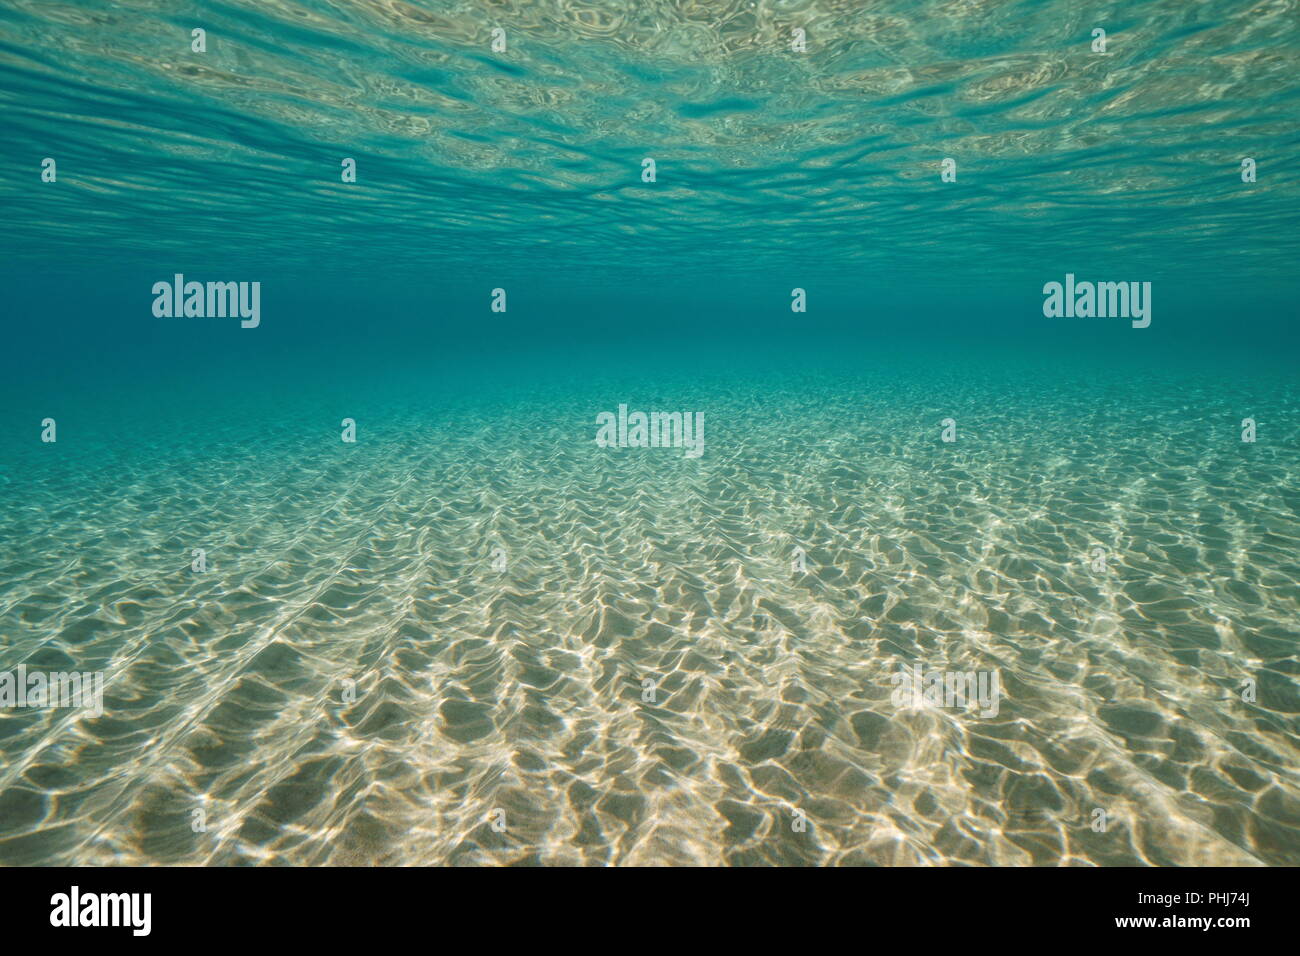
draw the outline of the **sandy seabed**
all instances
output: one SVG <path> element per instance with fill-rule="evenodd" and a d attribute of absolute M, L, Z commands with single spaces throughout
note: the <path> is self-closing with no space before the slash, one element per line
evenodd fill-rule
<path fill-rule="evenodd" d="M 332 410 L 312 422 L 288 412 L 251 444 L 216 430 L 118 434 L 114 455 L 80 450 L 70 421 L 57 446 L 26 450 L 7 471 L 0 592 L 0 669 L 103 670 L 107 685 L 104 716 L 44 707 L 0 713 L 0 864 L 764 864 L 1233 865 L 1300 864 L 1300 700 L 1296 686 L 1300 477 L 1294 422 L 1277 413 L 1256 444 L 1240 442 L 1241 397 L 1219 386 L 1013 380 L 889 381 L 689 385 L 511 399 L 436 416 L 405 400 L 360 415 L 357 444 L 341 443 Z M 594 415 L 620 403 L 705 412 L 709 444 L 699 461 L 670 449 L 597 449 Z M 1002 690 L 997 712 L 894 703 L 891 674 L 920 664 L 926 671 L 997 672 Z M 940 420 L 953 416 L 959 440 L 940 442 Z M 191 571 L 192 548 L 205 549 L 208 571 Z"/>

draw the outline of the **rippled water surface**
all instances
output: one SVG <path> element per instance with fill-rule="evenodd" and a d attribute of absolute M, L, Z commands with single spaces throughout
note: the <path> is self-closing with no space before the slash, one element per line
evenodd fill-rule
<path fill-rule="evenodd" d="M 0 706 L 0 864 L 469 864 L 1300 865 L 1300 417 L 1295 264 L 1300 253 L 1300 9 L 1295 2 L 590 2 L 0 0 L 0 294 L 0 670 L 103 672 L 105 711 Z M 1152 320 L 1046 318 L 1041 289 L 1065 278 L 1152 282 Z M 598 448 L 596 416 L 619 407 L 703 414 L 705 450 Z M 261 322 L 154 314 L 153 283 L 190 279 L 261 282 Z M 999 677 L 996 712 L 894 697 L 902 667 Z"/>
<path fill-rule="evenodd" d="M 805 271 L 1014 271 L 1028 253 L 1170 270 L 1170 242 L 1177 242 L 1179 272 L 1230 262 L 1233 272 L 1265 276 L 1300 252 L 1293 223 L 1299 166 L 1300 14 L 1295 1 L 1198 3 L 950 2 L 773 0 L 717 2 L 407 2 L 403 0 L 236 0 L 229 2 L 7 0 L 0 8 L 0 68 L 8 160 L 35 170 L 39 157 L 57 156 L 65 188 L 52 195 L 13 173 L 0 184 L 4 205 L 40 239 L 16 254 L 92 258 L 204 253 L 284 269 L 325 255 L 440 274 L 491 260 L 499 270 L 573 270 L 592 280 L 618 269 L 698 274 L 797 267 Z M 942 158 L 956 158 L 961 189 L 940 189 Z M 360 189 L 339 182 L 342 157 L 357 158 Z M 1262 173 L 1252 186 L 1239 181 L 1241 157 L 1256 158 Z M 207 53 L 192 53 L 189 30 L 207 29 Z M 1109 30 L 1105 56 L 1090 50 L 1095 27 Z M 654 188 L 640 181 L 645 157 L 658 163 Z M 806 31 L 807 53 L 790 51 L 795 26 Z M 505 29 L 506 51 L 492 52 L 492 29 Z"/>

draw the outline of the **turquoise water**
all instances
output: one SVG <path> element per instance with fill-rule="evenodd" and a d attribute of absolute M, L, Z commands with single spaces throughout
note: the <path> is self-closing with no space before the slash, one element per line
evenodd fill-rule
<path fill-rule="evenodd" d="M 1300 862 L 1300 404 L 1297 383 L 1300 17 L 1295 4 L 835 3 L 36 2 L 0 4 L 0 285 L 6 301 L 0 387 L 0 671 L 102 672 L 103 709 L 0 705 L 0 864 L 473 864 L 1294 865 Z M 621 409 L 702 416 L 703 447 L 600 447 L 598 416 Z M 896 698 L 894 677 L 909 668 L 997 678 L 996 707 Z M 194 282 L 259 283 L 258 316 L 172 314 L 173 276 Z M 1123 315 L 1045 315 L 1046 284 L 1138 283 Z"/>

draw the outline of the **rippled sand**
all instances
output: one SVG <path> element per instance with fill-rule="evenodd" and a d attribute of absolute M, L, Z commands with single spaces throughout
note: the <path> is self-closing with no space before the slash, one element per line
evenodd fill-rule
<path fill-rule="evenodd" d="M 366 410 L 355 446 L 339 442 L 335 414 L 282 417 L 254 437 L 228 421 L 149 435 L 135 418 L 119 417 L 115 454 L 66 427 L 58 445 L 30 448 L 5 471 L 0 667 L 104 669 L 108 686 L 105 715 L 33 709 L 0 713 L 0 863 L 589 864 L 1300 864 L 1300 702 L 1295 678 L 1300 525 L 1294 389 L 1187 382 L 1026 382 L 1018 377 L 919 380 L 900 373 L 871 380 L 660 383 L 631 393 L 593 384 L 585 394 L 528 395 L 434 415 L 409 398 Z M 597 450 L 594 415 L 621 402 L 704 411 L 709 429 L 705 457 L 693 462 L 670 450 Z M 903 663 L 932 670 L 997 671 L 1004 693 L 996 718 L 948 708 L 894 706 L 890 676 Z M 1241 406 L 1268 396 L 1258 444 L 1240 442 Z M 957 419 L 958 443 L 939 442 L 940 419 Z M 207 548 L 208 573 L 189 571 L 191 548 Z M 1088 564 L 1096 546 L 1111 555 L 1105 574 Z M 1257 703 L 1240 699 L 1244 679 L 1257 681 Z M 1092 830 L 1095 809 L 1109 814 L 1107 832 Z M 806 550 L 807 573 L 794 570 L 794 548 Z"/>

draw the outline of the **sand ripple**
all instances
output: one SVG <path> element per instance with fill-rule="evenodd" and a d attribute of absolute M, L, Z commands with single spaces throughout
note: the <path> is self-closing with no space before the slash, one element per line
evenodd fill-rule
<path fill-rule="evenodd" d="M 652 864 L 1239 864 L 1300 862 L 1300 704 L 1295 677 L 1300 492 L 1295 444 L 1237 441 L 1234 397 L 1221 389 L 1097 386 L 1084 404 L 1038 400 L 1030 417 L 1013 384 L 993 403 L 990 383 L 910 384 L 894 381 L 655 387 L 709 416 L 710 446 L 700 462 L 669 453 L 594 448 L 594 413 L 626 397 L 603 392 L 460 411 L 448 422 L 396 405 L 370 418 L 357 446 L 289 420 L 250 450 L 233 435 L 138 437 L 108 477 L 66 441 L 56 463 L 17 462 L 15 509 L 3 515 L 0 666 L 101 668 L 107 675 L 106 714 L 30 709 L 0 714 L 0 863 Z M 997 670 L 1005 693 L 996 718 L 946 708 L 894 706 L 889 677 L 901 662 L 944 670 Z M 938 420 L 953 414 L 962 430 L 957 445 L 938 442 Z M 208 548 L 210 571 L 189 571 L 190 548 Z M 1112 555 L 1104 575 L 1087 563 L 1096 546 Z M 1257 703 L 1239 699 L 1244 679 L 1257 681 Z M 1111 819 L 1105 834 L 1089 826 L 1098 807 Z M 808 573 L 793 570 L 794 547 L 805 549 Z"/>

